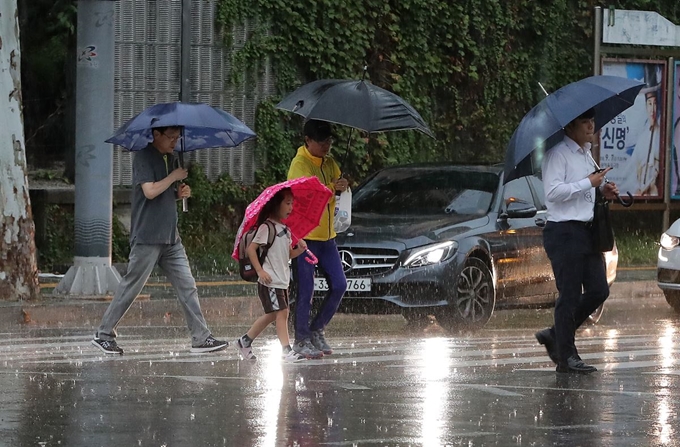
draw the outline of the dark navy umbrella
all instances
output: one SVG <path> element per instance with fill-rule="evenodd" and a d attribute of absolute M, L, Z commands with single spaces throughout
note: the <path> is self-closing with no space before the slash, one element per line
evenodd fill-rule
<path fill-rule="evenodd" d="M 599 130 L 609 121 L 633 105 L 635 98 L 644 85 L 643 82 L 620 77 L 602 75 L 589 77 L 567 85 L 550 94 L 526 114 L 515 131 L 506 149 L 504 168 L 504 183 L 516 178 L 529 175 L 539 170 L 544 153 L 562 140 L 564 136 L 563 127 L 591 108 L 595 108 L 595 131 Z"/>
<path fill-rule="evenodd" d="M 377 132 L 403 130 L 417 130 L 431 137 L 434 136 L 418 112 L 400 96 L 376 86 L 364 80 L 348 80 L 326 79 L 311 82 L 299 88 L 284 98 L 276 107 L 280 109 L 290 111 L 309 119 L 314 119 L 343 125 L 362 130 L 370 133 Z"/>
<path fill-rule="evenodd" d="M 175 150 L 181 152 L 191 151 L 204 148 L 227 147 L 234 147 L 251 138 L 256 137 L 255 133 L 242 122 L 223 110 L 200 103 L 191 103 L 174 102 L 157 104 L 146 109 L 131 119 L 115 132 L 106 142 L 119 145 L 132 151 L 141 150 L 153 141 L 152 129 L 157 127 L 182 126 L 182 136 Z"/>

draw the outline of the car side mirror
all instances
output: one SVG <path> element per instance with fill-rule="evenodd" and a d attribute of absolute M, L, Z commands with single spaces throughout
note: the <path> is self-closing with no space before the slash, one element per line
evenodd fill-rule
<path fill-rule="evenodd" d="M 534 217 L 537 213 L 537 208 L 532 204 L 525 203 L 521 202 L 510 202 L 507 206 L 507 210 L 503 213 L 502 213 L 500 217 L 505 218 L 529 218 Z"/>

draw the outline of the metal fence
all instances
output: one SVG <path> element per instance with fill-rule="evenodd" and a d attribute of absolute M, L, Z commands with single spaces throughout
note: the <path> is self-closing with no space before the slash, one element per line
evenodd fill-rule
<path fill-rule="evenodd" d="M 114 128 L 118 127 L 145 108 L 156 103 L 176 101 L 180 99 L 181 9 L 182 0 L 122 0 L 115 3 L 115 79 Z M 255 107 L 261 99 L 273 93 L 274 84 L 269 67 L 265 66 L 255 85 L 235 88 L 228 81 L 232 69 L 231 52 L 243 46 L 254 24 L 246 23 L 225 31 L 231 33 L 233 48 L 225 48 L 223 31 L 217 29 L 215 18 L 217 0 L 191 1 L 191 102 L 203 102 L 224 109 L 254 128 Z M 209 179 L 213 180 L 226 172 L 235 180 L 250 184 L 254 181 L 254 142 L 247 142 L 235 148 L 206 149 L 192 152 L 188 160 L 201 165 Z M 113 185 L 130 185 L 132 180 L 131 165 L 132 153 L 117 147 L 114 152 Z"/>

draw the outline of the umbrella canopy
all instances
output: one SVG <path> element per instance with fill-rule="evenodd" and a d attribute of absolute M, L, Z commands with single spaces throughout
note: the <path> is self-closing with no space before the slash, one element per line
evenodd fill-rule
<path fill-rule="evenodd" d="M 319 225 L 323 213 L 333 192 L 321 183 L 317 177 L 301 177 L 273 185 L 267 188 L 251 203 L 247 206 L 244 219 L 237 232 L 232 258 L 238 260 L 238 251 L 241 236 L 253 227 L 256 223 L 261 210 L 277 192 L 285 188 L 290 188 L 294 198 L 293 209 L 288 218 L 282 222 L 291 230 L 293 246 L 299 239 L 303 238 Z"/>
<path fill-rule="evenodd" d="M 435 137 L 417 111 L 400 96 L 376 86 L 364 80 L 349 80 L 328 79 L 314 81 L 299 88 L 284 98 L 276 107 L 280 109 L 290 111 L 309 119 L 314 119 L 344 125 L 371 133 L 376 132 L 402 130 L 417 130 L 431 137 Z"/>
<path fill-rule="evenodd" d="M 595 131 L 599 130 L 609 121 L 633 105 L 635 98 L 645 83 L 621 77 L 603 75 L 590 77 L 567 85 L 549 95 L 526 114 L 512 136 L 506 150 L 504 170 L 505 174 L 505 183 L 513 179 L 532 174 L 537 171 L 542 159 L 542 154 L 560 142 L 564 136 L 564 127 L 576 118 L 591 108 L 595 108 Z"/>
<path fill-rule="evenodd" d="M 176 149 L 182 152 L 205 148 L 222 147 L 234 147 L 246 140 L 255 137 L 255 133 L 242 122 L 223 110 L 200 103 L 173 102 L 157 104 L 146 109 L 131 119 L 120 128 L 106 142 L 119 145 L 132 151 L 141 150 L 153 141 L 152 129 L 158 127 L 179 126 L 183 128 L 181 142 Z"/>

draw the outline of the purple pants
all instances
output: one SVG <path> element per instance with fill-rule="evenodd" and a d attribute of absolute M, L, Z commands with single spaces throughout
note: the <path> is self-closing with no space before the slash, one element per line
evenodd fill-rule
<path fill-rule="evenodd" d="M 297 272 L 296 276 L 298 293 L 296 298 L 295 315 L 295 340 L 300 341 L 311 338 L 311 332 L 323 329 L 330 321 L 336 312 L 347 287 L 346 279 L 342 267 L 335 240 L 331 239 L 327 241 L 318 241 L 306 240 L 308 249 L 313 252 L 318 259 L 319 272 L 328 280 L 329 290 L 326 294 L 321 307 L 318 313 L 310 324 L 311 299 L 313 295 L 315 266 L 304 260 L 304 253 L 296 258 L 297 266 Z"/>

